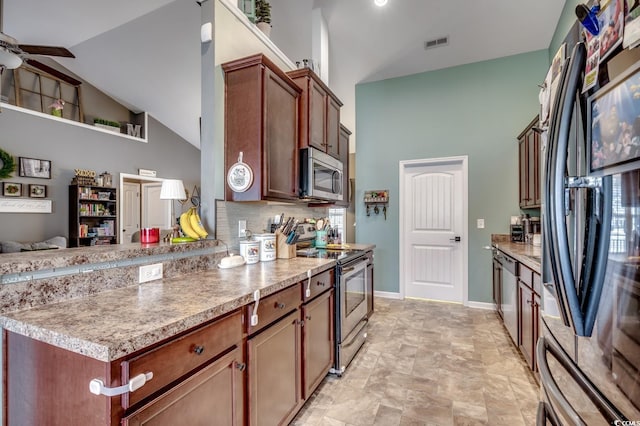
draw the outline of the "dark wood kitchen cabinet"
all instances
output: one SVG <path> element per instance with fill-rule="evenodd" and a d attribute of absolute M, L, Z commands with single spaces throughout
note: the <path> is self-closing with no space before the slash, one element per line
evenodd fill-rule
<path fill-rule="evenodd" d="M 318 76 L 308 67 L 287 72 L 288 76 L 295 82 L 302 91 L 300 101 L 300 119 L 299 123 L 300 133 L 300 139 L 299 144 L 300 148 L 313 147 L 338 159 L 341 157 L 340 132 L 340 109 L 343 104 Z"/>
<path fill-rule="evenodd" d="M 519 348 L 530 368 L 535 371 L 536 365 L 535 347 L 538 339 L 540 327 L 540 302 L 541 282 L 540 275 L 530 269 L 522 264 L 519 264 L 518 288 L 520 337 Z"/>
<path fill-rule="evenodd" d="M 348 207 L 351 201 L 351 191 L 349 175 L 349 142 L 351 131 L 340 123 L 339 148 L 339 158 L 343 166 L 343 177 L 342 181 L 343 189 L 343 196 L 342 200 L 335 203 L 338 205 Z"/>
<path fill-rule="evenodd" d="M 334 289 L 329 289 L 316 298 L 302 306 L 303 330 L 303 399 L 308 399 L 330 370 L 334 362 L 334 320 Z"/>
<path fill-rule="evenodd" d="M 299 137 L 298 121 L 299 117 L 299 98 L 301 90 L 290 78 L 263 54 L 259 54 L 222 64 L 225 75 L 225 177 L 238 161 L 241 152 L 243 161 L 253 171 L 253 181 L 245 191 L 234 191 L 229 184 L 229 179 L 235 179 L 242 183 L 248 174 L 241 169 L 227 178 L 225 196 L 228 201 L 291 200 L 298 199 L 299 157 L 298 153 Z"/>
<path fill-rule="evenodd" d="M 239 310 L 224 317 L 186 332 L 150 348 L 144 348 L 126 357 L 109 362 L 104 362 L 4 330 L 5 412 L 5 424 L 25 426 L 49 424 L 72 425 L 132 425 L 145 424 L 147 419 L 162 420 L 159 424 L 207 424 L 214 412 L 215 418 L 232 419 L 227 424 L 242 424 L 244 420 L 243 398 L 244 394 L 242 328 L 242 314 Z M 153 377 L 137 390 L 112 397 L 92 394 L 89 390 L 89 383 L 94 379 L 99 379 L 108 387 L 120 386 L 139 374 L 153 372 Z"/>
<path fill-rule="evenodd" d="M 539 208 L 541 205 L 541 192 L 540 157 L 541 153 L 540 138 L 539 132 L 535 129 L 539 121 L 538 115 L 533 120 L 518 137 L 519 147 L 519 190 L 520 208 Z"/>
<path fill-rule="evenodd" d="M 245 306 L 245 319 L 248 337 L 247 341 L 248 425 L 265 425 L 288 424 L 311 395 L 329 371 L 334 362 L 334 289 L 335 274 L 334 269 L 329 269 L 299 283 L 261 299 L 258 306 L 258 325 L 252 326 L 250 322 L 254 307 L 250 305 Z"/>

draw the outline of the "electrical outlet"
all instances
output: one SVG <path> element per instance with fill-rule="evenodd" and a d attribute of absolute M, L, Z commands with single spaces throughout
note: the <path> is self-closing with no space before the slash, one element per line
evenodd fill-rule
<path fill-rule="evenodd" d="M 238 223 L 238 237 L 246 237 L 247 221 L 248 220 L 239 220 Z"/>
<path fill-rule="evenodd" d="M 162 262 L 157 264 L 145 265 L 139 267 L 139 283 L 142 283 L 154 280 L 161 279 L 163 276 L 163 266 Z"/>
<path fill-rule="evenodd" d="M 477 219 L 477 228 L 480 229 L 484 229 L 485 227 L 485 221 L 482 217 L 481 219 Z"/>

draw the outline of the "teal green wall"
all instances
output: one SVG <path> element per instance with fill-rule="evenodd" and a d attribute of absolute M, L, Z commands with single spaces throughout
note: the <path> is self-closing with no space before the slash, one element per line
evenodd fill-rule
<path fill-rule="evenodd" d="M 573 26 L 577 19 L 575 13 L 575 6 L 581 3 L 586 3 L 582 0 L 567 0 L 565 4 L 549 47 L 549 61 L 551 61 L 570 29 Z M 572 54 L 568 50 L 567 55 Z"/>
<path fill-rule="evenodd" d="M 465 155 L 469 156 L 469 225 L 468 246 L 469 275 L 468 296 L 470 301 L 491 302 L 491 253 L 482 247 L 489 245 L 491 233 L 508 233 L 510 216 L 518 214 L 518 147 L 516 137 L 538 112 L 538 84 L 544 80 L 549 64 L 547 49 L 534 52 L 404 77 L 356 85 L 356 242 L 376 243 L 376 290 L 399 293 L 399 207 L 398 203 L 399 179 L 399 161 Z M 386 222 L 382 215 L 366 216 L 362 201 L 364 190 L 390 189 L 390 202 Z M 477 218 L 485 218 L 485 229 L 476 229 Z"/>

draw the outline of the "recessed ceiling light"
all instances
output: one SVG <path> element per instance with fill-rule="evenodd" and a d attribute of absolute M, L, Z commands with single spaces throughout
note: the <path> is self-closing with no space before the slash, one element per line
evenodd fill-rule
<path fill-rule="evenodd" d="M 374 0 L 374 2 L 377 6 L 381 7 L 387 4 L 388 0 Z"/>

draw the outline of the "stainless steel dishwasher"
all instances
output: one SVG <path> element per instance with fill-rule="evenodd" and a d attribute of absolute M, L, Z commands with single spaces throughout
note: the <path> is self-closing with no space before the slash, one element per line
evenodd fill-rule
<path fill-rule="evenodd" d="M 517 266 L 518 262 L 498 250 L 494 250 L 494 258 L 501 266 L 501 304 L 504 324 L 516 346 L 518 346 L 518 301 Z"/>

